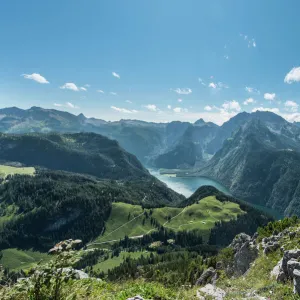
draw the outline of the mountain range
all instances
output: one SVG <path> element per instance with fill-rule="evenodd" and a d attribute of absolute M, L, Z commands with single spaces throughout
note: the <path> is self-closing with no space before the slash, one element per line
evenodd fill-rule
<path fill-rule="evenodd" d="M 21 156 L 30 153 L 31 149 L 26 148 L 26 140 L 31 139 L 41 147 L 28 161 L 29 156 L 22 162 L 40 165 L 38 153 L 43 156 L 41 149 L 55 149 L 51 162 L 43 166 L 50 168 L 56 164 L 65 166 L 63 170 L 81 173 L 86 173 L 83 169 L 89 165 L 94 171 L 89 173 L 98 177 L 111 177 L 117 179 L 138 175 L 149 177 L 147 171 L 130 152 L 135 155 L 144 165 L 160 168 L 179 169 L 178 175 L 186 174 L 188 169 L 189 176 L 204 175 L 220 182 L 226 186 L 231 192 L 235 196 L 255 204 L 268 207 L 288 216 L 296 213 L 300 216 L 299 181 L 300 126 L 296 123 L 291 123 L 271 112 L 239 113 L 221 126 L 200 119 L 194 123 L 176 121 L 168 123 L 154 123 L 135 120 L 122 120 L 114 122 L 109 122 L 93 118 L 88 118 L 81 114 L 77 116 L 62 111 L 33 107 L 27 110 L 12 107 L 0 110 L 0 131 L 7 133 L 0 136 L 5 146 L 0 149 L 2 158 L 19 161 Z M 93 145 L 97 140 L 109 144 L 101 155 L 94 152 Z M 107 167 L 107 174 L 100 174 L 96 167 L 91 167 L 96 163 L 95 159 Z M 80 157 L 76 166 L 67 167 L 69 154 Z M 88 144 L 84 145 L 84 134 L 77 132 L 93 132 L 104 136 L 100 137 L 89 133 L 90 137 Z M 59 160 L 61 148 L 68 150 L 67 158 Z M 20 137 L 8 134 L 25 133 L 19 142 L 19 147 L 15 143 Z M 114 138 L 128 153 L 120 150 L 115 142 L 109 140 Z M 65 134 L 57 135 L 50 132 L 60 132 Z M 72 138 L 64 132 L 73 133 Z M 124 164 L 129 167 L 122 171 Z M 85 151 L 83 156 L 78 155 Z"/>

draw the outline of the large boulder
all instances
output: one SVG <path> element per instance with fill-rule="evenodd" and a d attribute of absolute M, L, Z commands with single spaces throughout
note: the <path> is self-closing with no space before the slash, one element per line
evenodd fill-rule
<path fill-rule="evenodd" d="M 223 290 L 211 284 L 208 284 L 198 290 L 197 295 L 200 300 L 202 296 L 201 294 L 204 294 L 204 299 L 211 297 L 208 299 L 222 300 L 225 298 L 226 294 L 227 293 Z"/>
<path fill-rule="evenodd" d="M 196 281 L 196 285 L 203 285 L 207 283 L 208 283 L 208 281 L 212 279 L 216 273 L 216 270 L 212 267 L 209 268 L 203 272 L 199 279 Z"/>
<path fill-rule="evenodd" d="M 237 275 L 241 275 L 245 273 L 249 268 L 251 263 L 256 259 L 258 255 L 258 251 L 257 247 L 254 242 L 249 235 L 245 234 L 246 233 L 242 233 L 238 235 L 237 235 L 232 242 L 229 247 L 233 248 L 234 252 L 234 259 L 233 272 Z"/>

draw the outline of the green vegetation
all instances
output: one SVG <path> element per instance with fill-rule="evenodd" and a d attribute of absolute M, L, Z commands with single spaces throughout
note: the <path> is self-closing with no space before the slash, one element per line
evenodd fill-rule
<path fill-rule="evenodd" d="M 277 232 L 280 232 L 287 228 L 296 225 L 298 222 L 299 224 L 299 219 L 295 216 L 291 217 L 293 218 L 284 218 L 284 219 L 272 222 L 269 222 L 266 226 L 258 228 L 259 237 L 259 241 L 260 240 L 265 237 L 268 237 Z"/>
<path fill-rule="evenodd" d="M 136 178 L 150 178 L 151 176 L 137 159 L 137 158 L 120 147 L 117 142 L 100 135 L 92 133 L 61 134 L 52 133 L 50 134 L 28 134 L 18 135 L 0 134 L 0 141 L 1 145 L 0 154 L 2 160 L 19 162 L 31 166 L 40 166 L 56 170 L 63 170 L 78 173 L 87 174 L 101 178 L 117 179 Z"/>
<path fill-rule="evenodd" d="M 215 196 L 210 196 L 202 199 L 197 203 L 193 204 L 182 209 L 172 208 L 167 209 L 163 208 L 154 209 L 153 216 L 155 218 L 161 223 L 165 220 L 171 219 L 164 226 L 171 229 L 175 231 L 184 230 L 193 230 L 195 229 L 203 231 L 207 231 L 214 227 L 216 222 L 224 221 L 225 222 L 236 218 L 240 214 L 244 213 L 240 208 L 238 204 L 230 202 L 221 202 L 217 200 Z"/>
<path fill-rule="evenodd" d="M 135 252 L 122 252 L 117 256 L 115 256 L 106 260 L 98 262 L 98 263 L 93 266 L 93 271 L 98 272 L 102 272 L 106 274 L 108 270 L 112 270 L 114 268 L 119 266 L 124 261 L 129 258 L 133 259 L 137 259 L 141 257 L 142 255 L 147 258 L 150 254 L 150 253 L 146 251 L 139 251 Z"/>
<path fill-rule="evenodd" d="M 250 269 L 242 276 L 228 278 L 223 270 L 221 273 L 217 284 L 220 288 L 224 289 L 227 293 L 226 299 L 245 299 L 246 294 L 254 292 L 259 296 L 277 300 L 299 299 L 299 296 L 293 293 L 293 283 L 289 280 L 284 283 L 277 282 L 275 278 L 270 276 L 270 274 L 273 269 L 282 258 L 283 254 L 280 249 L 265 255 L 262 249 L 260 249 L 258 257 L 251 265 Z M 299 225 L 299 219 L 294 217 L 290 218 L 286 218 L 281 221 L 270 222 L 268 225 L 260 229 L 260 234 L 258 241 L 264 236 L 274 230 L 278 233 L 289 227 L 288 232 L 296 232 L 295 237 L 291 238 L 288 234 L 282 236 L 279 241 L 280 246 L 287 250 L 298 249 L 300 244 Z M 218 260 L 222 260 L 225 264 L 232 259 L 232 253 L 229 248 L 225 248 L 218 256 Z M 286 225 L 290 223 L 290 227 Z M 262 237 L 261 234 L 265 234 Z"/>
<path fill-rule="evenodd" d="M 154 228 L 151 226 L 149 218 L 146 220 L 144 216 L 144 211 L 142 207 L 138 205 L 132 205 L 118 202 L 112 204 L 112 210 L 110 215 L 106 223 L 106 230 L 103 236 L 98 237 L 94 242 L 101 242 L 113 240 L 118 240 L 125 237 L 126 235 L 131 237 L 134 236 L 139 236 L 145 234 Z"/>
<path fill-rule="evenodd" d="M 6 176 L 18 174 L 21 175 L 29 175 L 33 176 L 35 173 L 35 168 L 33 167 L 16 167 L 5 165 L 0 165 L 0 178 L 6 179 L 4 178 L 8 177 Z"/>
<path fill-rule="evenodd" d="M 193 230 L 200 230 L 206 238 L 208 238 L 210 229 L 214 227 L 216 222 L 226 222 L 237 218 L 238 215 L 246 213 L 240 209 L 238 204 L 230 202 L 221 202 L 217 200 L 215 196 L 209 196 L 196 203 L 184 208 L 166 207 L 150 209 L 144 210 L 141 206 L 122 203 L 113 203 L 111 213 L 106 223 L 106 230 L 103 236 L 99 236 L 95 241 L 96 242 L 115 241 L 125 237 L 137 237 L 148 233 L 156 229 L 152 222 L 151 225 L 151 218 L 146 218 L 145 213 L 151 216 L 158 224 L 174 231 Z"/>
<path fill-rule="evenodd" d="M 2 251 L 1 252 L 3 256 L 0 260 L 0 264 L 4 266 L 6 268 L 8 268 L 13 271 L 23 269 L 21 270 L 26 270 L 32 267 L 36 264 L 41 261 L 46 262 L 50 260 L 51 256 L 47 255 L 46 253 L 42 253 L 37 251 L 29 250 L 21 250 L 14 248 L 9 248 L 11 249 L 6 249 Z"/>

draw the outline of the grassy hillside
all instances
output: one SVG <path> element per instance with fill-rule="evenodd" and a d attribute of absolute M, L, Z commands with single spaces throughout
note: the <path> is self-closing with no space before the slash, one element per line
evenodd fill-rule
<path fill-rule="evenodd" d="M 32 267 L 40 261 L 46 262 L 50 260 L 51 256 L 47 255 L 47 253 L 42 253 L 37 251 L 27 250 L 21 250 L 14 248 L 11 248 L 1 251 L 3 255 L 1 259 L 0 260 L 0 264 L 7 268 L 11 270 L 17 270 L 21 269 L 25 270 L 30 268 Z"/>
<path fill-rule="evenodd" d="M 33 167 L 16 167 L 5 165 L 0 165 L 0 178 L 4 178 L 4 180 L 7 176 L 12 175 L 18 174 L 21 175 L 34 175 L 35 173 L 35 168 Z"/>
<path fill-rule="evenodd" d="M 210 229 L 214 227 L 216 222 L 225 222 L 231 220 L 244 213 L 237 203 L 229 202 L 222 202 L 217 200 L 215 196 L 209 196 L 202 199 L 198 202 L 189 206 L 183 208 L 167 207 L 151 209 L 152 214 L 149 209 L 143 210 L 141 206 L 122 203 L 113 203 L 111 213 L 106 223 L 106 230 L 104 235 L 98 237 L 95 242 L 115 241 L 125 237 L 125 236 L 134 237 L 138 237 L 156 229 L 155 227 L 151 225 L 150 218 L 145 218 L 144 213 L 147 213 L 161 225 L 176 232 L 184 230 L 200 230 L 206 237 L 208 234 Z"/>
<path fill-rule="evenodd" d="M 126 252 L 122 252 L 118 255 L 120 256 L 115 256 L 106 260 L 98 262 L 97 264 L 93 266 L 93 270 L 96 271 L 100 271 L 106 273 L 107 273 L 107 271 L 119 266 L 125 259 L 129 257 L 133 259 L 136 259 L 142 256 L 147 257 L 149 256 L 149 252 L 145 251 L 139 251 L 135 252 L 129 252 L 131 253 Z"/>
<path fill-rule="evenodd" d="M 118 240 L 122 238 L 126 235 L 130 237 L 137 236 L 145 234 L 150 230 L 154 228 L 150 225 L 150 220 L 146 220 L 143 224 L 144 216 L 144 211 L 140 205 L 134 205 L 123 203 L 113 203 L 111 213 L 106 223 L 106 229 L 104 235 L 97 238 L 95 242 L 101 242 L 113 240 Z"/>

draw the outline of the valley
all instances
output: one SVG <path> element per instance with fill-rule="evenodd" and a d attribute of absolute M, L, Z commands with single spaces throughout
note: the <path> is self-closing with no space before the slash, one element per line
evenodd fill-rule
<path fill-rule="evenodd" d="M 27 111 L 17 111 L 13 127 L 0 135 L 1 180 L 0 191 L 0 264 L 17 277 L 27 273 L 34 268 L 52 263 L 61 254 L 47 255 L 48 250 L 58 242 L 67 243 L 70 238 L 81 242 L 80 248 L 67 250 L 65 254 L 72 253 L 72 267 L 82 271 L 91 276 L 111 283 L 142 279 L 148 282 L 158 282 L 169 288 L 180 285 L 194 285 L 201 274 L 212 266 L 216 268 L 216 258 L 221 249 L 228 246 L 239 232 L 251 235 L 271 221 L 297 212 L 298 156 L 298 136 L 300 129 L 269 113 L 239 114 L 220 127 L 199 119 L 195 124 L 176 122 L 160 124 L 126 120 L 110 123 L 91 120 L 83 116 L 74 116 L 56 111 L 34 108 Z M 42 132 L 36 121 L 29 134 L 23 127 L 23 120 L 28 125 L 41 114 L 49 121 L 59 116 L 61 126 L 55 123 L 59 132 Z M 67 128 L 75 132 L 65 134 Z M 16 113 L 13 109 L 10 118 Z M 14 134 L 16 128 L 21 131 Z"/>

